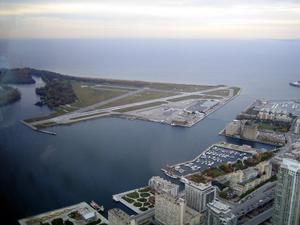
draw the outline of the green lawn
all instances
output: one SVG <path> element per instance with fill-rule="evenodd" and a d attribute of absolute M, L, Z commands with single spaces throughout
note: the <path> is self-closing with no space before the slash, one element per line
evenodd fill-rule
<path fill-rule="evenodd" d="M 150 195 L 149 193 L 141 193 L 140 196 L 144 198 L 147 197 L 151 196 Z"/>
<path fill-rule="evenodd" d="M 134 205 L 136 207 L 141 207 L 143 204 L 139 202 L 134 202 L 133 206 Z"/>
<path fill-rule="evenodd" d="M 211 168 L 209 169 L 208 169 L 205 171 L 204 172 L 205 175 L 212 178 L 216 178 L 216 177 L 225 175 L 226 173 L 218 168 Z"/>
<path fill-rule="evenodd" d="M 272 131 L 281 132 L 285 133 L 289 131 L 290 126 L 284 125 L 279 125 L 269 122 L 259 122 L 258 125 L 258 129 L 263 130 L 268 130 Z"/>
<path fill-rule="evenodd" d="M 122 198 L 129 203 L 133 203 L 135 200 L 132 199 L 125 196 L 122 197 Z"/>
<path fill-rule="evenodd" d="M 149 209 L 146 207 L 145 207 L 138 208 L 142 211 L 147 211 Z"/>
<path fill-rule="evenodd" d="M 149 209 L 149 208 L 153 208 L 153 204 L 150 202 L 151 196 L 154 197 L 152 193 L 151 195 L 151 190 L 149 187 L 145 187 L 147 188 L 140 189 L 136 191 L 131 192 L 122 197 L 124 200 L 136 207 L 140 209 L 138 210 L 145 211 Z"/>
<path fill-rule="evenodd" d="M 199 174 L 196 174 L 189 176 L 188 179 L 196 183 L 207 183 L 208 180 L 203 175 Z"/>
<path fill-rule="evenodd" d="M 140 197 L 139 193 L 137 192 L 133 192 L 126 195 L 126 196 L 130 198 L 137 199 Z"/>
<path fill-rule="evenodd" d="M 74 91 L 78 99 L 79 100 L 72 104 L 73 107 L 83 107 L 95 104 L 96 103 L 110 99 L 124 94 L 128 93 L 128 91 L 120 89 L 95 89 L 91 87 L 83 87 L 84 84 L 79 82 L 73 82 L 72 85 Z"/>
<path fill-rule="evenodd" d="M 147 202 L 147 199 L 145 198 L 140 198 L 138 199 L 137 200 L 137 201 L 142 202 Z"/>

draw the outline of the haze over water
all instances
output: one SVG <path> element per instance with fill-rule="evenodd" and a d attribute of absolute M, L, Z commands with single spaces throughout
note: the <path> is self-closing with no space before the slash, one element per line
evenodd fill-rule
<path fill-rule="evenodd" d="M 54 71 L 71 75 L 133 80 L 160 81 L 180 83 L 211 84 L 224 84 L 242 87 L 242 95 L 191 128 L 178 128 L 156 123 L 115 118 L 98 119 L 67 126 L 56 127 L 57 136 L 50 136 L 36 133 L 21 125 L 18 120 L 49 113 L 49 109 L 33 106 L 38 99 L 34 92 L 34 85 L 18 86 L 23 94 L 20 102 L 0 108 L 0 181 L 0 201 L 10 205 L 15 213 L 11 216 L 18 218 L 84 201 L 96 200 L 107 208 L 116 207 L 110 195 L 146 185 L 149 178 L 154 175 L 162 175 L 159 168 L 169 164 L 191 159 L 213 143 L 226 139 L 217 134 L 239 112 L 256 99 L 261 97 L 283 99 L 300 97 L 300 88 L 290 87 L 288 82 L 300 79 L 300 41 L 270 40 L 223 40 L 127 39 L 73 40 L 0 40 L 0 67 L 30 67 Z"/>

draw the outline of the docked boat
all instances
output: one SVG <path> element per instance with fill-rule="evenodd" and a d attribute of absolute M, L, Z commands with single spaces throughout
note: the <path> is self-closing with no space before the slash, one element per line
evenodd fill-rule
<path fill-rule="evenodd" d="M 290 82 L 290 84 L 291 86 L 300 87 L 300 81 L 296 81 L 294 82 Z"/>
<path fill-rule="evenodd" d="M 104 211 L 104 207 L 101 205 L 100 207 L 95 201 L 91 201 L 90 204 L 93 208 L 99 212 L 99 211 L 103 212 Z"/>
<path fill-rule="evenodd" d="M 178 176 L 174 174 L 169 170 L 163 169 L 161 169 L 165 174 L 167 176 L 174 179 L 178 179 Z"/>

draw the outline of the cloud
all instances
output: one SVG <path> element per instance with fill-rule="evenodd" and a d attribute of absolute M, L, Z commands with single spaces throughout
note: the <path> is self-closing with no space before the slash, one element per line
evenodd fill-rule
<path fill-rule="evenodd" d="M 153 1 L 139 0 L 117 0 L 87 1 L 83 3 L 78 1 L 35 1 L 31 0 L 19 1 L 3 1 L 0 6 L 0 26 L 5 28 L 0 30 L 0 35 L 4 37 L 142 37 L 216 37 L 265 38 L 300 38 L 300 4 L 296 1 L 285 1 L 271 0 L 251 1 L 251 5 L 248 1 L 218 0 L 171 0 Z"/>

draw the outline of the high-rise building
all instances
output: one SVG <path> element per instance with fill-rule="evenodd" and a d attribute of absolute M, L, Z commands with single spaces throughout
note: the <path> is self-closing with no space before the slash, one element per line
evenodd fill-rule
<path fill-rule="evenodd" d="M 273 225 L 300 225 L 300 162 L 290 159 L 284 159 L 279 170 L 278 176 L 278 180 L 275 195 L 275 199 L 272 219 Z"/>
<path fill-rule="evenodd" d="M 120 209 L 117 208 L 113 208 L 108 211 L 108 220 L 110 225 L 130 225 L 130 216 L 126 213 Z"/>
<path fill-rule="evenodd" d="M 156 193 L 155 196 L 155 220 L 156 220 L 160 223 L 166 225 L 183 225 L 184 223 L 184 217 L 186 206 L 185 200 L 181 198 L 175 197 L 169 194 L 170 193 L 165 193 L 161 192 L 163 193 Z"/>
<path fill-rule="evenodd" d="M 294 127 L 294 133 L 296 134 L 300 134 L 300 118 L 296 120 Z"/>
<path fill-rule="evenodd" d="M 208 213 L 207 214 L 207 225 L 236 225 L 237 223 L 237 219 L 235 215 L 232 212 L 229 206 L 217 200 L 215 200 L 212 202 L 207 204 Z"/>
<path fill-rule="evenodd" d="M 241 131 L 241 121 L 239 120 L 234 120 L 226 126 L 225 130 L 225 134 L 230 136 L 239 135 L 240 135 Z"/>
<path fill-rule="evenodd" d="M 168 193 L 175 197 L 178 195 L 179 187 L 179 185 L 177 185 L 158 176 L 155 176 L 151 178 L 148 183 L 149 187 L 151 188 L 157 192 L 163 192 Z"/>
<path fill-rule="evenodd" d="M 205 211 L 206 209 L 206 205 L 214 200 L 215 200 L 216 192 L 216 188 L 209 183 L 203 184 L 205 183 L 196 183 L 191 181 L 187 181 L 185 184 L 185 199 L 188 207 L 189 207 L 201 213 Z"/>

